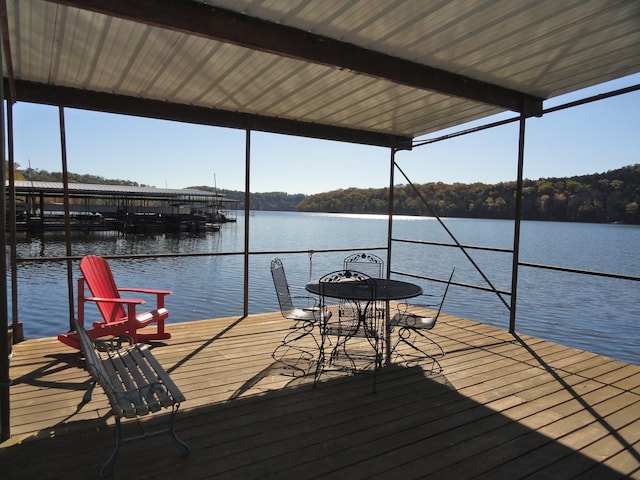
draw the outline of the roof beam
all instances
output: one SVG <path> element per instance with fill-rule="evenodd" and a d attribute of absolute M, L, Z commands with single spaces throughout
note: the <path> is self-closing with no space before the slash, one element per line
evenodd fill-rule
<path fill-rule="evenodd" d="M 305 137 L 393 148 L 401 150 L 410 150 L 412 146 L 412 138 L 354 129 L 264 116 L 167 102 L 66 87 L 16 80 L 16 100 L 20 101 L 127 115 L 205 125 L 253 130 L 271 133 L 295 135 Z"/>
<path fill-rule="evenodd" d="M 497 106 L 528 115 L 541 116 L 543 99 L 521 92 L 378 52 L 337 40 L 194 1 L 176 0 L 48 0 L 53 2 L 207 38 L 230 43 L 257 50 L 344 69 L 416 88 L 434 91 Z"/>

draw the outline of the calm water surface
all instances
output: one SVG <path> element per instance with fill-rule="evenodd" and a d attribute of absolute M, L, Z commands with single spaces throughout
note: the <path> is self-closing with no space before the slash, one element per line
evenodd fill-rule
<path fill-rule="evenodd" d="M 518 293 L 517 331 L 640 365 L 640 287 L 635 282 L 520 267 Z M 309 250 L 304 254 L 278 254 L 283 260 L 290 284 L 303 286 L 310 279 L 340 268 L 347 253 L 319 253 L 320 249 L 380 247 L 386 245 L 387 221 L 383 216 L 291 213 L 287 212 L 256 212 L 250 217 L 251 251 L 258 252 Z M 167 298 L 171 322 L 241 315 L 243 302 L 243 256 L 212 257 L 112 260 L 111 265 L 119 286 L 145 286 L 172 289 L 175 293 Z M 522 222 L 520 261 L 635 276 L 640 276 L 640 228 L 636 226 Z M 18 268 L 19 317 L 28 338 L 52 336 L 68 330 L 69 314 L 66 272 L 66 263 L 23 263 Z M 221 231 L 198 235 L 164 235 L 140 237 L 105 234 L 74 237 L 73 254 L 115 255 L 119 254 L 241 252 L 244 245 L 244 217 L 239 215 L 238 222 L 224 225 Z M 486 287 L 486 282 L 463 253 L 455 248 L 394 243 L 392 263 L 394 270 L 447 278 L 451 268 L 456 267 L 455 281 Z M 450 291 L 444 309 L 448 313 L 507 329 L 510 312 L 495 294 L 454 286 Z M 511 221 L 445 219 L 444 223 L 460 244 L 504 248 L 513 247 L 513 225 Z M 272 252 L 250 258 L 250 314 L 278 310 L 269 269 Z M 394 238 L 452 243 L 450 238 L 437 220 L 430 218 L 397 217 L 393 225 Z M 497 289 L 510 291 L 511 254 L 467 250 L 470 256 Z M 21 239 L 18 248 L 18 257 L 48 257 L 65 255 L 64 239 L 59 236 L 48 235 L 43 238 Z M 422 286 L 427 291 L 440 292 L 441 285 L 426 281 Z M 74 279 L 78 273 L 78 265 L 74 262 Z"/>

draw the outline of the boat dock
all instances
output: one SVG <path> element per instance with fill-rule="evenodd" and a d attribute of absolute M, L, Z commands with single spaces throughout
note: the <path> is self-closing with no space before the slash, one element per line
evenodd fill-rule
<path fill-rule="evenodd" d="M 517 337 L 495 327 L 443 314 L 431 335 L 447 354 L 439 360 L 443 372 L 430 375 L 431 363 L 386 366 L 379 375 L 375 394 L 369 373 L 324 375 L 315 389 L 312 377 L 290 377 L 270 355 L 292 324 L 277 312 L 240 318 L 228 318 L 169 324 L 173 338 L 152 351 L 187 397 L 176 417 L 176 432 L 192 449 L 187 458 L 178 457 L 168 437 L 163 435 L 123 445 L 112 478 L 194 479 L 199 478 L 234 479 L 281 478 L 381 479 L 456 478 L 508 479 L 640 478 L 640 366 L 523 335 Z M 114 446 L 114 425 L 103 391 L 95 389 L 92 402 L 75 412 L 90 381 L 79 354 L 52 338 L 28 340 L 14 346 L 10 369 L 12 438 L 0 445 L 0 470 L 13 479 L 83 479 L 95 477 Z M 165 420 L 165 413 L 143 418 L 151 424 Z M 124 428 L 136 428 L 136 422 L 127 421 Z"/>
<path fill-rule="evenodd" d="M 113 231 L 125 233 L 201 232 L 219 229 L 220 224 L 235 221 L 236 201 L 214 192 L 194 189 L 162 189 L 150 187 L 119 185 L 70 184 L 67 193 L 69 200 L 69 228 L 73 231 L 91 232 L 96 231 Z M 64 231 L 66 227 L 64 200 L 65 190 L 60 182 L 15 181 L 16 194 L 15 215 L 16 231 L 34 233 Z"/>

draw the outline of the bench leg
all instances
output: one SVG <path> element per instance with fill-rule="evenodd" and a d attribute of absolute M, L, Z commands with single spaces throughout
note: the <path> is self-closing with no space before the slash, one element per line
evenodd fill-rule
<path fill-rule="evenodd" d="M 120 418 L 118 416 L 114 416 L 116 423 L 116 444 L 112 453 L 101 469 L 99 477 L 102 478 L 112 475 L 117 457 L 122 443 L 130 441 L 144 438 L 148 436 L 153 436 L 160 433 L 169 433 L 177 449 L 180 456 L 185 456 L 189 454 L 190 450 L 189 446 L 178 437 L 175 431 L 174 425 L 175 423 L 175 416 L 179 408 L 179 404 L 173 406 L 171 415 L 169 417 L 169 423 L 168 430 L 159 431 L 148 433 L 146 432 L 140 436 L 123 439 L 122 434 L 122 430 Z"/>
<path fill-rule="evenodd" d="M 185 456 L 190 453 L 190 449 L 187 444 L 177 437 L 175 432 L 174 425 L 175 416 L 179 408 L 179 404 L 173 406 L 171 414 L 169 420 L 169 433 L 173 440 L 178 450 L 180 456 Z"/>
<path fill-rule="evenodd" d="M 88 388 L 84 394 L 82 400 L 78 405 L 76 411 L 77 414 L 84 406 L 85 405 L 90 402 L 92 398 L 92 394 L 97 382 L 93 381 Z"/>
<path fill-rule="evenodd" d="M 102 478 L 112 475 L 115 464 L 116 459 L 119 452 L 122 441 L 121 423 L 119 417 L 115 414 L 116 428 L 116 444 L 112 453 L 101 469 L 99 477 Z"/>

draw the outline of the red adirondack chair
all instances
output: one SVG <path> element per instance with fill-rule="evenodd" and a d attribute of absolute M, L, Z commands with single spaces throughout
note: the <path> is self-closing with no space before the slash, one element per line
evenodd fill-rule
<path fill-rule="evenodd" d="M 84 326 L 84 306 L 86 302 L 95 302 L 103 318 L 103 322 L 94 322 L 91 329 L 86 330 L 92 338 L 108 336 L 130 335 L 134 342 L 149 340 L 163 340 L 168 339 L 172 336 L 164 330 L 164 322 L 169 313 L 164 304 L 165 295 L 173 293 L 169 290 L 165 290 L 141 288 L 118 288 L 107 261 L 101 257 L 89 255 L 83 258 L 80 263 L 80 269 L 83 276 L 78 281 L 78 323 Z M 140 313 L 136 313 L 136 306 L 146 303 L 140 298 L 124 298 L 120 296 L 120 292 L 131 292 L 139 294 L 150 294 L 156 296 L 156 309 Z M 80 350 L 80 345 L 75 332 L 57 335 L 60 342 Z M 138 333 L 139 330 L 153 323 L 157 326 L 156 332 Z M 85 285 L 88 286 L 91 296 L 85 297 Z"/>

